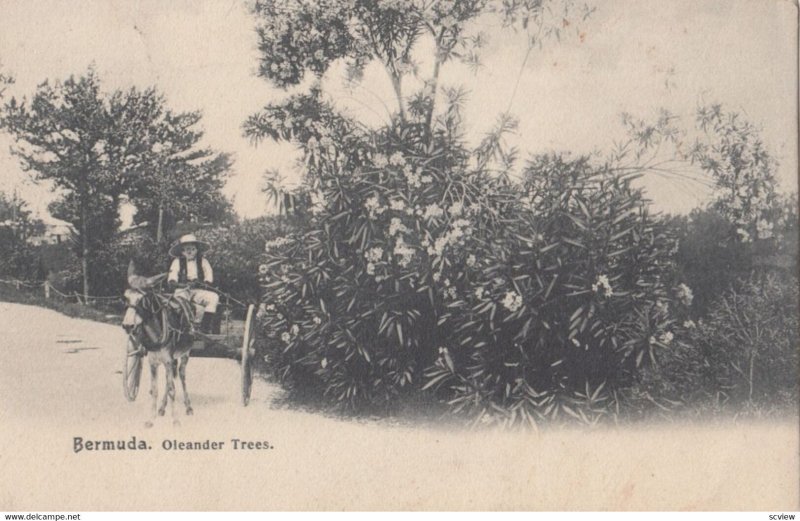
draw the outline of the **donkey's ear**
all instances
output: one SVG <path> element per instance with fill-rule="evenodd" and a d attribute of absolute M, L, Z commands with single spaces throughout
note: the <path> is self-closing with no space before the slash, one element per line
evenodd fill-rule
<path fill-rule="evenodd" d="M 152 287 L 156 285 L 165 279 L 168 275 L 166 272 L 150 277 L 147 278 L 147 287 Z"/>

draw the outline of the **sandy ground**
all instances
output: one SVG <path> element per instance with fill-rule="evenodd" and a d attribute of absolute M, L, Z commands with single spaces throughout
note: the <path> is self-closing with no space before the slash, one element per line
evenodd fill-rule
<path fill-rule="evenodd" d="M 239 367 L 234 360 L 192 359 L 187 372 L 196 415 L 182 418 L 178 428 L 165 417 L 147 430 L 149 373 L 145 372 L 138 401 L 130 404 L 123 396 L 120 370 L 124 351 L 124 333 L 118 327 L 65 317 L 50 310 L 0 302 L 0 332 L 2 336 L 0 392 L 0 510 L 34 511 L 141 510 L 402 510 L 406 509 L 447 510 L 797 510 L 800 506 L 800 463 L 797 419 L 779 423 L 715 424 L 595 430 L 551 430 L 543 433 L 459 432 L 445 429 L 400 427 L 371 422 L 353 422 L 271 406 L 280 389 L 262 380 L 254 384 L 252 403 L 246 408 L 239 405 Z M 137 440 L 152 449 L 102 451 L 74 450 L 76 436 L 88 440 Z M 221 450 L 165 450 L 162 445 L 170 440 L 225 442 Z M 267 442 L 269 449 L 234 450 L 232 439 Z"/>

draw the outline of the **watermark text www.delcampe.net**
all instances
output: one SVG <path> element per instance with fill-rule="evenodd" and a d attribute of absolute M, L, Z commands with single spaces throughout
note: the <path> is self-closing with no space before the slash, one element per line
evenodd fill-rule
<path fill-rule="evenodd" d="M 80 521 L 81 517 L 81 514 L 49 514 L 29 513 L 27 514 L 5 514 L 5 520 L 31 521 Z"/>

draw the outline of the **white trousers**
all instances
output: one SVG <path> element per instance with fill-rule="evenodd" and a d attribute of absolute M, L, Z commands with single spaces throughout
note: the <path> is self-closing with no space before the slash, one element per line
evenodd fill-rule
<path fill-rule="evenodd" d="M 198 322 L 202 316 L 202 312 L 215 313 L 219 302 L 219 295 L 212 291 L 201 289 L 195 289 L 183 288 L 175 290 L 174 296 L 188 301 L 194 304 L 197 311 L 195 319 Z"/>

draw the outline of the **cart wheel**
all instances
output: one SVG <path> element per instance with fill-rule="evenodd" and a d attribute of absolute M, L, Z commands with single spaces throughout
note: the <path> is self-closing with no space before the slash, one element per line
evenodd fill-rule
<path fill-rule="evenodd" d="M 241 380 L 242 402 L 243 406 L 247 406 L 250 399 L 252 387 L 252 359 L 255 354 L 256 330 L 255 306 L 251 304 L 248 308 L 245 324 L 241 352 Z"/>
<path fill-rule="evenodd" d="M 135 401 L 138 394 L 142 370 L 142 360 L 143 356 L 139 351 L 139 346 L 137 346 L 132 338 L 128 336 L 125 355 L 123 378 L 124 393 L 129 402 Z"/>

